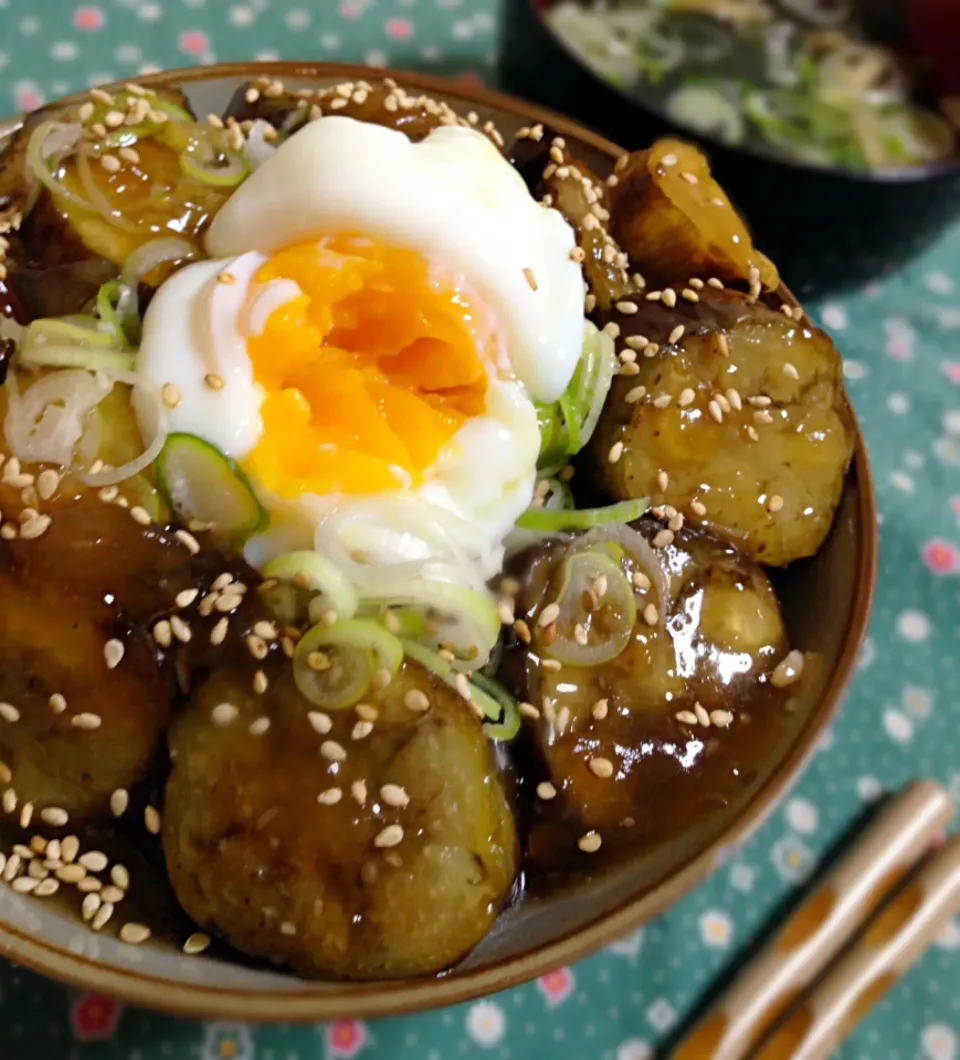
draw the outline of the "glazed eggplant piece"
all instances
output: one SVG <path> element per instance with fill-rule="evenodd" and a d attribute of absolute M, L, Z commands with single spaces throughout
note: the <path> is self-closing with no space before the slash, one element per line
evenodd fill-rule
<path fill-rule="evenodd" d="M 275 654 L 260 664 L 269 686 L 254 692 L 254 661 L 241 659 L 215 671 L 168 734 L 173 767 L 166 789 L 163 840 L 169 876 L 180 904 L 195 921 L 245 952 L 290 965 L 302 975 L 371 979 L 436 973 L 457 961 L 485 936 L 510 890 L 518 866 L 515 825 L 490 745 L 475 717 L 457 693 L 408 659 L 387 686 L 350 710 L 319 712 L 296 690 L 288 660 Z"/>
<path fill-rule="evenodd" d="M 667 139 L 657 141 L 650 149 L 622 157 L 615 170 L 615 181 L 610 190 L 611 232 L 630 257 L 632 267 L 642 273 L 650 288 L 687 281 L 691 277 L 745 282 L 758 294 L 761 289 L 775 290 L 780 280 L 775 265 L 754 247 L 744 222 L 712 175 L 706 158 L 695 146 L 677 140 Z"/>
<path fill-rule="evenodd" d="M 161 671 L 157 645 L 148 630 L 151 619 L 172 606 L 176 593 L 193 583 L 189 553 L 178 540 L 156 528 L 143 528 L 122 508 L 90 496 L 60 508 L 56 499 L 40 513 L 21 504 L 9 471 L 0 490 L 6 521 L 0 541 L 0 592 L 4 600 L 0 625 L 0 759 L 5 765 L 5 786 L 22 804 L 32 803 L 38 812 L 51 807 L 66 811 L 72 821 L 107 812 L 111 793 L 135 785 L 145 774 L 160 747 L 174 696 L 170 676 Z"/>
<path fill-rule="evenodd" d="M 504 147 L 502 138 L 490 122 L 480 127 L 479 120 L 471 121 L 462 117 L 444 102 L 424 95 L 409 93 L 390 78 L 374 85 L 364 81 L 346 82 L 323 89 L 288 90 L 279 79 L 260 78 L 238 87 L 223 116 L 225 121 L 249 128 L 247 124 L 259 120 L 266 122 L 272 131 L 267 135 L 278 142 L 310 121 L 323 116 L 339 115 L 401 131 L 413 142 L 419 142 L 435 129 L 447 125 L 476 126 L 500 148 Z"/>
<path fill-rule="evenodd" d="M 73 314 L 83 310 L 103 283 L 115 276 L 132 253 L 144 243 L 169 235 L 195 244 L 230 190 L 200 150 L 210 146 L 199 138 L 227 135 L 200 127 L 186 108 L 181 92 L 125 91 L 113 95 L 97 88 L 86 101 L 59 108 L 47 108 L 30 117 L 13 136 L 0 159 L 0 206 L 10 230 L 6 262 L 11 288 L 22 303 L 28 318 Z M 144 277 L 153 286 L 171 271 L 169 266 Z M 44 138 L 42 144 L 29 145 L 36 134 Z M 46 177 L 39 179 L 37 166 L 43 166 Z"/>
<path fill-rule="evenodd" d="M 539 821 L 531 833 L 531 855 L 536 861 L 558 830 L 596 831 L 603 841 L 651 842 L 668 837 L 678 818 L 695 819 L 732 796 L 753 773 L 750 741 L 763 733 L 764 724 L 783 702 L 782 688 L 796 678 L 803 661 L 787 650 L 787 639 L 775 593 L 761 569 L 716 536 L 648 516 L 632 526 L 598 529 L 530 549 L 516 570 L 521 587 L 515 607 L 531 632 L 529 647 L 520 643 L 508 665 L 516 689 L 540 715 L 531 724 L 533 742 L 544 771 L 536 802 Z"/>
<path fill-rule="evenodd" d="M 616 324 L 623 363 L 609 395 L 592 445 L 595 461 L 611 493 L 618 499 L 648 497 L 653 505 L 670 504 L 693 523 L 709 527 L 730 538 L 755 561 L 779 567 L 816 552 L 829 532 L 853 450 L 854 426 L 843 392 L 840 359 L 827 334 L 733 291 L 703 285 L 671 291 L 671 306 L 660 300 L 637 302 L 632 313 L 615 312 L 602 318 Z"/>

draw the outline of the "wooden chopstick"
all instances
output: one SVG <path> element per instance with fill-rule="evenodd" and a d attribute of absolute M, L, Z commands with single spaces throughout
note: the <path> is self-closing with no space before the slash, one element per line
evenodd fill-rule
<path fill-rule="evenodd" d="M 743 1060 L 780 1016 L 828 964 L 859 927 L 872 914 L 942 832 L 954 812 L 948 791 L 931 780 L 913 781 L 878 813 L 850 849 L 835 863 L 795 913 L 784 924 L 673 1051 L 671 1060 Z"/>
<path fill-rule="evenodd" d="M 753 1060 L 825 1060 L 859 1021 L 914 962 L 960 908 L 960 836 L 953 836 L 923 865 L 868 924 L 846 952 L 841 955 L 817 984 L 798 1002 L 753 1055 Z"/>

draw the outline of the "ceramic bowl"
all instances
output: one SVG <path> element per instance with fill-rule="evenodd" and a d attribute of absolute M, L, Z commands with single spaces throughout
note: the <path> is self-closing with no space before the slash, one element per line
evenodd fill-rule
<path fill-rule="evenodd" d="M 541 14 L 554 0 L 505 0 L 498 76 L 505 89 L 572 115 L 632 150 L 664 135 L 677 135 L 704 144 L 715 176 L 748 221 L 757 245 L 777 263 L 783 278 L 800 297 L 838 293 L 897 270 L 928 247 L 960 213 L 960 164 L 958 160 L 881 172 L 864 172 L 806 166 L 744 147 L 731 147 L 712 137 L 682 128 L 630 95 L 608 84 L 585 66 L 548 27 Z"/>
<path fill-rule="evenodd" d="M 831 717 L 852 670 L 870 609 L 875 571 L 876 514 L 865 448 L 858 432 L 854 461 L 846 480 L 842 503 L 829 539 L 815 558 L 794 565 L 777 584 L 793 646 L 818 654 L 820 662 L 803 681 L 781 746 L 739 798 L 705 821 L 615 870 L 589 878 L 547 899 L 524 901 L 501 916 L 490 935 L 462 963 L 442 976 L 425 979 L 371 983 L 305 981 L 265 966 L 183 954 L 177 946 L 153 940 L 141 946 L 125 945 L 105 930 L 97 935 L 48 904 L 0 885 L 0 955 L 61 981 L 116 996 L 127 1002 L 174 1013 L 216 1018 L 267 1021 L 321 1020 L 337 1017 L 370 1018 L 448 1004 L 494 992 L 580 958 L 662 912 L 716 868 L 768 814 L 807 758 Z M 446 99 L 452 106 L 493 119 L 505 136 L 537 121 L 550 122 L 599 173 L 607 173 L 622 149 L 570 121 L 504 95 L 461 89 L 438 79 L 394 73 L 400 84 Z M 143 77 L 142 84 L 176 84 L 184 89 L 197 113 L 221 112 L 239 83 L 258 74 L 280 78 L 289 86 L 310 87 L 349 79 L 382 77 L 383 71 L 326 64 L 267 63 L 259 66 L 223 65 Z M 0 132 L 8 135 L 19 123 L 11 120 Z"/>

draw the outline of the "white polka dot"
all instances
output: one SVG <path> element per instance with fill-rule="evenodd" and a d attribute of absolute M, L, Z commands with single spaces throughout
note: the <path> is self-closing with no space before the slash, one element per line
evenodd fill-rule
<path fill-rule="evenodd" d="M 942 308 L 937 310 L 937 318 L 942 329 L 949 330 L 960 329 L 960 309 L 950 308 Z"/>
<path fill-rule="evenodd" d="M 938 270 L 928 274 L 925 278 L 925 286 L 932 292 L 939 294 L 949 294 L 953 289 L 953 282 L 950 276 L 942 271 Z"/>
<path fill-rule="evenodd" d="M 133 63 L 140 61 L 141 57 L 141 50 L 136 44 L 130 43 L 126 43 L 117 47 L 114 53 L 115 59 L 120 62 Z"/>
<path fill-rule="evenodd" d="M 930 621 L 926 614 L 918 610 L 910 609 L 901 612 L 897 620 L 897 630 L 901 637 L 911 642 L 918 643 L 923 641 L 929 636 L 931 629 Z"/>
<path fill-rule="evenodd" d="M 476 28 L 482 31 L 488 31 L 494 28 L 494 20 L 492 15 L 488 12 L 478 12 L 473 17 L 473 23 Z"/>
<path fill-rule="evenodd" d="M 892 485 L 903 492 L 910 493 L 914 492 L 914 483 L 912 478 L 903 471 L 895 470 L 890 473 L 889 480 Z"/>
<path fill-rule="evenodd" d="M 309 12 L 303 9 L 291 9 L 285 16 L 285 21 L 287 26 L 292 29 L 302 29 L 309 25 L 310 21 L 310 16 Z"/>
<path fill-rule="evenodd" d="M 453 23 L 451 30 L 451 34 L 455 40 L 466 40 L 474 37 L 474 27 L 470 21 L 464 20 L 460 20 Z"/>
<path fill-rule="evenodd" d="M 388 56 L 384 51 L 377 49 L 371 49 L 364 53 L 364 61 L 368 66 L 376 68 L 382 68 L 388 66 Z"/>
<path fill-rule="evenodd" d="M 652 1048 L 647 1042 L 637 1039 L 629 1039 L 620 1044 L 617 1049 L 616 1060 L 652 1060 L 654 1054 Z"/>
<path fill-rule="evenodd" d="M 233 25 L 243 27 L 247 26 L 253 21 L 254 13 L 248 6 L 236 6 L 231 8 L 228 14 L 228 19 Z"/>
<path fill-rule="evenodd" d="M 322 46 L 328 50 L 336 50 L 340 45 L 340 36 L 334 33 L 325 33 L 321 35 L 320 41 Z"/>
<path fill-rule="evenodd" d="M 915 337 L 915 331 L 908 319 L 900 317 L 886 317 L 883 322 L 883 327 L 886 334 L 889 338 L 899 338 L 909 342 Z"/>
<path fill-rule="evenodd" d="M 737 863 L 732 866 L 730 870 L 730 880 L 731 886 L 740 891 L 745 892 L 751 891 L 753 887 L 756 873 L 754 869 L 741 863 Z"/>
<path fill-rule="evenodd" d="M 900 415 L 907 413 L 910 407 L 909 397 L 905 394 L 901 392 L 893 392 L 888 395 L 887 404 L 889 410 L 894 413 Z"/>
<path fill-rule="evenodd" d="M 51 83 L 51 92 L 56 96 L 64 95 L 69 92 L 70 86 L 68 82 L 62 81 L 56 81 Z"/>
<path fill-rule="evenodd" d="M 848 318 L 846 310 L 842 305 L 833 303 L 824 306 L 821 313 L 821 319 L 824 327 L 829 329 L 840 330 L 846 328 L 848 322 Z"/>
<path fill-rule="evenodd" d="M 279 54 L 274 50 L 266 50 L 258 52 L 254 56 L 255 61 L 270 62 L 277 61 L 279 58 Z"/>
<path fill-rule="evenodd" d="M 944 414 L 942 422 L 944 430 L 949 434 L 960 436 L 960 409 L 949 410 Z"/>
<path fill-rule="evenodd" d="M 205 5 L 206 0 L 182 0 L 186 6 L 197 8 L 202 7 Z"/>
<path fill-rule="evenodd" d="M 727 913 L 717 910 L 708 910 L 699 917 L 699 927 L 701 938 L 706 946 L 711 948 L 724 949 L 729 946 L 733 932 L 733 922 Z"/>
<path fill-rule="evenodd" d="M 34 35 L 40 30 L 40 23 L 39 19 L 33 16 L 28 16 L 20 20 L 19 25 L 20 32 L 25 35 L 30 36 Z"/>
<path fill-rule="evenodd" d="M 844 359 L 843 364 L 843 373 L 846 378 L 853 381 L 857 381 L 866 377 L 868 373 L 866 367 L 861 363 L 857 361 L 848 359 Z"/>
<path fill-rule="evenodd" d="M 880 781 L 875 777 L 868 775 L 858 778 L 856 785 L 857 794 L 863 800 L 869 802 L 874 802 L 882 796 L 884 789 Z"/>
<path fill-rule="evenodd" d="M 932 709 L 933 697 L 929 689 L 912 685 L 908 685 L 903 688 L 902 704 L 907 713 L 918 718 L 925 718 L 929 716 Z"/>
<path fill-rule="evenodd" d="M 78 51 L 78 47 L 74 41 L 59 41 L 53 43 L 50 48 L 50 58 L 56 61 L 67 61 L 76 58 Z"/>
<path fill-rule="evenodd" d="M 427 44 L 420 48 L 420 55 L 424 60 L 431 61 L 437 61 L 442 55 L 441 49 L 437 46 L 433 44 Z"/>
<path fill-rule="evenodd" d="M 924 467 L 925 461 L 924 455 L 914 450 L 905 450 L 903 454 L 903 461 L 906 467 L 912 470 L 918 470 Z"/>
<path fill-rule="evenodd" d="M 647 1010 L 646 1015 L 648 1021 L 653 1028 L 660 1033 L 664 1033 L 676 1023 L 676 1010 L 667 998 L 659 998 L 653 1002 Z"/>
<path fill-rule="evenodd" d="M 138 15 L 141 20 L 151 22 L 160 20 L 162 16 L 162 5 L 155 2 L 146 2 L 141 4 L 138 9 Z"/>
<path fill-rule="evenodd" d="M 914 733 L 913 724 L 907 716 L 897 709 L 889 708 L 883 713 L 883 726 L 888 735 L 895 741 L 899 743 L 907 743 L 911 741 Z"/>
<path fill-rule="evenodd" d="M 797 797 L 788 801 L 785 811 L 786 818 L 791 828 L 802 834 L 811 834 L 816 831 L 819 823 L 819 814 L 816 806 L 805 798 Z"/>

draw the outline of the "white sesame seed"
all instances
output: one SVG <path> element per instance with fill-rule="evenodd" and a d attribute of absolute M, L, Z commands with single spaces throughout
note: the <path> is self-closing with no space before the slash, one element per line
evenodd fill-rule
<path fill-rule="evenodd" d="M 127 808 L 129 803 L 129 798 L 127 790 L 119 787 L 110 795 L 110 808 L 115 817 L 121 817 Z"/>
<path fill-rule="evenodd" d="M 804 668 L 804 655 L 798 650 L 794 649 L 790 651 L 778 665 L 773 672 L 770 679 L 774 687 L 780 688 L 789 686 L 799 680 Z"/>
<path fill-rule="evenodd" d="M 207 949 L 211 944 L 211 940 L 209 936 L 202 932 L 196 932 L 187 938 L 183 945 L 182 949 L 185 954 L 192 955 L 201 953 Z"/>
<path fill-rule="evenodd" d="M 126 894 L 124 890 L 112 884 L 105 886 L 99 893 L 103 902 L 110 902 L 116 905 L 125 900 Z"/>
<path fill-rule="evenodd" d="M 592 717 L 597 720 L 602 720 L 606 718 L 608 713 L 608 700 L 604 698 L 605 699 L 599 699 L 593 706 L 591 710 Z"/>
<path fill-rule="evenodd" d="M 130 883 L 130 877 L 129 872 L 125 866 L 119 863 L 112 866 L 110 872 L 111 879 L 116 886 L 123 890 L 128 890 Z"/>
<path fill-rule="evenodd" d="M 4 789 L 2 797 L 0 797 L 0 803 L 5 814 L 12 814 L 16 809 L 18 798 L 15 790 L 11 788 Z"/>
<path fill-rule="evenodd" d="M 588 767 L 593 774 L 599 778 L 608 778 L 614 775 L 614 764 L 608 759 L 601 756 L 589 758 Z"/>
<path fill-rule="evenodd" d="M 107 668 L 111 670 L 116 668 L 123 659 L 125 652 L 125 647 L 122 641 L 115 639 L 111 639 L 106 642 L 103 652 L 105 661 Z"/>
<path fill-rule="evenodd" d="M 326 735 L 332 730 L 332 722 L 330 718 L 327 714 L 316 711 L 310 711 L 307 716 L 310 724 L 314 731 L 321 735 Z"/>
<path fill-rule="evenodd" d="M 23 894 L 28 894 L 34 891 L 39 885 L 39 880 L 35 878 L 27 876 L 21 876 L 13 880 L 11 887 L 15 892 Z"/>
<path fill-rule="evenodd" d="M 60 483 L 60 476 L 54 469 L 46 469 L 38 475 L 36 482 L 37 491 L 40 498 L 47 500 L 53 497 Z"/>
<path fill-rule="evenodd" d="M 365 781 L 361 779 L 354 781 L 351 785 L 351 796 L 361 807 L 365 806 L 367 797 L 367 787 Z"/>
<path fill-rule="evenodd" d="M 151 932 L 147 926 L 136 922 L 127 922 L 121 928 L 119 934 L 120 939 L 126 943 L 136 945 L 140 944 L 146 941 L 150 938 Z"/>
<path fill-rule="evenodd" d="M 674 542 L 674 533 L 669 529 L 661 529 L 654 537 L 652 543 L 655 548 L 663 548 L 668 546 Z"/>
<path fill-rule="evenodd" d="M 545 606 L 542 610 L 538 618 L 537 623 L 539 627 L 544 628 L 550 625 L 557 620 L 560 614 L 560 605 L 554 602 Z"/>
<path fill-rule="evenodd" d="M 395 784 L 385 784 L 380 789 L 380 796 L 387 805 L 398 808 L 405 808 L 410 802 L 409 796 L 403 787 Z"/>
<path fill-rule="evenodd" d="M 76 715 L 71 718 L 71 725 L 81 730 L 92 731 L 100 727 L 102 720 L 100 716 L 91 712 L 83 712 Z"/>
<path fill-rule="evenodd" d="M 579 838 L 577 844 L 580 850 L 587 853 L 593 853 L 600 849 L 602 843 L 601 836 L 596 831 L 589 831 Z"/>
<path fill-rule="evenodd" d="M 269 650 L 265 641 L 254 634 L 250 634 L 244 639 L 249 652 L 253 658 L 259 661 L 265 659 Z"/>
<path fill-rule="evenodd" d="M 623 455 L 624 447 L 623 441 L 617 441 L 609 449 L 607 458 L 609 463 L 614 464 L 618 462 Z"/>
<path fill-rule="evenodd" d="M 540 712 L 534 705 L 527 702 L 518 702 L 518 712 L 523 716 L 535 720 L 540 718 Z"/>
<path fill-rule="evenodd" d="M 678 342 L 683 336 L 685 332 L 685 326 L 679 323 L 670 333 L 668 337 L 668 343 L 672 345 Z"/>
<path fill-rule="evenodd" d="M 94 850 L 86 852 L 79 857 L 78 862 L 81 865 L 88 871 L 98 873 L 104 871 L 107 867 L 109 862 L 107 856 L 101 851 Z"/>
<path fill-rule="evenodd" d="M 417 712 L 423 712 L 429 709 L 430 705 L 430 701 L 426 694 L 420 689 L 410 689 L 404 696 L 404 705 L 410 710 Z"/>
<path fill-rule="evenodd" d="M 351 739 L 356 741 L 366 738 L 373 730 L 374 726 L 373 722 L 362 720 L 355 723 L 351 731 Z"/>
<path fill-rule="evenodd" d="M 41 819 L 46 823 L 54 827 L 63 827 L 69 822 L 69 816 L 66 810 L 58 807 L 47 807 L 41 810 L 40 815 Z"/>
<path fill-rule="evenodd" d="M 33 817 L 34 805 L 31 801 L 27 801 L 22 805 L 19 821 L 21 828 L 26 829 L 30 824 Z"/>
<path fill-rule="evenodd" d="M 258 736 L 263 735 L 271 728 L 271 719 L 266 716 L 261 716 L 253 721 L 250 725 L 248 730 L 251 735 Z"/>
<path fill-rule="evenodd" d="M 342 745 L 335 741 L 331 740 L 327 740 L 322 743 L 320 749 L 321 756 L 332 762 L 341 762 L 345 760 L 347 756 L 346 752 Z"/>
<path fill-rule="evenodd" d="M 793 380 L 799 380 L 799 373 L 795 366 L 791 362 L 786 362 L 783 366 L 783 374 Z"/>
<path fill-rule="evenodd" d="M 196 538 L 188 531 L 179 528 L 174 535 L 178 541 L 186 547 L 191 554 L 196 555 L 200 550 L 200 546 Z"/>
<path fill-rule="evenodd" d="M 211 719 L 216 726 L 225 726 L 231 724 L 236 718 L 239 712 L 236 706 L 228 702 L 222 702 L 215 706 L 211 712 Z"/>
<path fill-rule="evenodd" d="M 659 613 L 657 607 L 652 602 L 644 608 L 642 616 L 646 624 L 654 626 L 658 623 Z"/>
<path fill-rule="evenodd" d="M 719 424 L 723 422 L 723 413 L 720 405 L 716 399 L 711 399 L 708 403 L 708 411 L 713 419 Z"/>
<path fill-rule="evenodd" d="M 170 382 L 163 385 L 161 392 L 162 401 L 167 407 L 174 408 L 178 407 L 182 399 L 181 393 L 178 387 Z"/>
<path fill-rule="evenodd" d="M 671 288 L 665 288 L 662 293 L 662 302 L 670 308 L 674 308 L 677 303 L 677 296 L 675 291 Z"/>
<path fill-rule="evenodd" d="M 156 808 L 151 805 L 147 805 L 144 810 L 144 825 L 149 833 L 155 835 L 159 834 L 161 830 L 161 817 Z"/>
<path fill-rule="evenodd" d="M 454 682 L 456 690 L 461 697 L 469 702 L 472 698 L 472 694 L 470 682 L 466 674 L 458 673 L 455 678 Z"/>
<path fill-rule="evenodd" d="M 102 883 L 97 877 L 88 875 L 79 880 L 75 885 L 78 891 L 83 894 L 94 893 L 99 893 L 102 888 Z"/>
<path fill-rule="evenodd" d="M 117 173 L 121 167 L 121 164 L 118 158 L 111 154 L 103 154 L 100 158 L 100 165 L 107 173 Z"/>
<path fill-rule="evenodd" d="M 342 798 L 342 789 L 338 787 L 333 787 L 320 792 L 317 797 L 317 802 L 322 805 L 334 805 L 340 802 Z"/>
<path fill-rule="evenodd" d="M 189 607 L 197 598 L 199 594 L 199 590 L 195 588 L 190 588 L 182 591 L 177 594 L 175 601 L 177 607 L 183 609 Z"/>
<path fill-rule="evenodd" d="M 770 512 L 778 512 L 784 507 L 784 499 L 779 495 L 775 494 L 769 497 L 767 507 Z"/>
<path fill-rule="evenodd" d="M 543 781 L 537 785 L 536 791 L 538 798 L 545 801 L 549 801 L 556 797 L 557 791 L 554 785 L 548 781 Z"/>
<path fill-rule="evenodd" d="M 773 418 L 769 412 L 764 409 L 753 412 L 754 422 L 760 425 L 768 425 L 773 423 Z"/>
<path fill-rule="evenodd" d="M 4 702 L 0 702 L 0 719 L 9 723 L 16 723 L 20 718 L 20 711 L 11 704 Z"/>
<path fill-rule="evenodd" d="M 113 914 L 115 906 L 111 903 L 102 903 L 91 920 L 91 929 L 94 931 L 100 931 L 110 919 Z"/>
<path fill-rule="evenodd" d="M 102 901 L 98 893 L 87 893 L 82 901 L 81 910 L 82 919 L 85 923 L 90 921 L 96 914 L 100 908 Z"/>
<path fill-rule="evenodd" d="M 60 856 L 62 861 L 68 865 L 74 862 L 79 852 L 79 838 L 75 835 L 69 835 L 62 840 L 60 846 Z"/>
<path fill-rule="evenodd" d="M 391 848 L 398 845 L 402 841 L 404 833 L 402 827 L 397 824 L 391 824 L 384 828 L 374 839 L 374 845 L 379 848 Z"/>
<path fill-rule="evenodd" d="M 733 720 L 733 714 L 729 711 L 717 709 L 710 712 L 709 718 L 711 723 L 715 726 L 721 728 L 725 728 L 730 726 Z"/>

